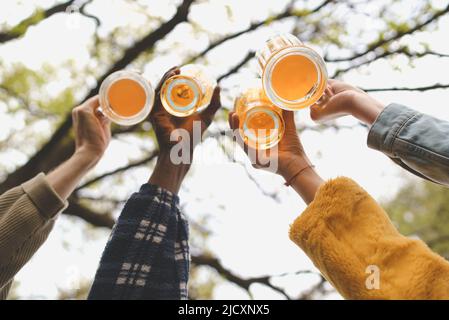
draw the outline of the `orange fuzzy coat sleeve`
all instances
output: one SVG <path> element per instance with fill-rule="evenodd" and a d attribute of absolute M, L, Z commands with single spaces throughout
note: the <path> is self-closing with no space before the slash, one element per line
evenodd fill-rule
<path fill-rule="evenodd" d="M 449 262 L 431 251 L 422 241 L 410 239 L 401 235 L 396 229 L 385 212 L 370 195 L 351 179 L 341 177 L 328 182 L 320 188 L 314 200 L 308 207 L 294 222 L 290 230 L 290 237 L 309 257 L 327 280 L 347 299 L 449 299 Z M 378 286 L 373 286 L 373 270 L 378 270 Z"/>

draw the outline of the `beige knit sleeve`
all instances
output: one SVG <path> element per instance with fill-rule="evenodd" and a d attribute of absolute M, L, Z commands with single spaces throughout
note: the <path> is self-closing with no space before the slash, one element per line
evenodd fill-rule
<path fill-rule="evenodd" d="M 63 210 L 67 205 L 66 201 L 62 200 L 47 182 L 45 175 L 41 173 L 25 183 L 6 192 L 0 196 L 0 299 L 5 299 L 8 293 L 13 278 L 18 271 L 26 264 L 47 238 L 47 237 L 53 226 L 56 214 Z"/>

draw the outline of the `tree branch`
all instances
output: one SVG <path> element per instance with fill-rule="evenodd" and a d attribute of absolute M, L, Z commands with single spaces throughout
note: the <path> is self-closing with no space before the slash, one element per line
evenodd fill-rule
<path fill-rule="evenodd" d="M 107 213 L 99 213 L 94 211 L 79 203 L 79 199 L 78 199 L 73 196 L 69 198 L 69 204 L 68 209 L 64 210 L 64 214 L 71 216 L 75 216 L 80 218 L 89 223 L 97 227 L 103 227 L 111 229 L 114 225 L 115 221 L 111 215 Z"/>
<path fill-rule="evenodd" d="M 217 78 L 217 82 L 221 82 L 224 79 L 230 76 L 235 73 L 236 73 L 245 65 L 255 56 L 255 52 L 250 51 L 237 65 L 236 65 L 233 67 L 226 73 Z"/>
<path fill-rule="evenodd" d="M 71 0 L 56 5 L 48 9 L 41 12 L 37 11 L 31 16 L 23 20 L 17 25 L 9 31 L 4 32 L 0 32 L 0 43 L 4 43 L 11 40 L 17 39 L 24 35 L 28 29 L 30 27 L 39 23 L 43 20 L 57 13 L 64 12 L 75 2 L 75 0 Z"/>
<path fill-rule="evenodd" d="M 381 88 L 375 88 L 361 89 L 367 92 L 374 92 L 393 91 L 418 91 L 422 92 L 431 90 L 440 89 L 445 89 L 449 88 L 449 84 L 442 84 L 438 83 L 436 84 L 427 86 L 415 87 L 401 87 Z"/>
<path fill-rule="evenodd" d="M 228 41 L 236 38 L 242 35 L 255 30 L 263 26 L 271 23 L 275 21 L 279 21 L 288 18 L 296 16 L 297 17 L 302 17 L 317 12 L 327 5 L 333 2 L 335 0 L 326 0 L 318 6 L 312 10 L 302 14 L 294 10 L 291 2 L 287 7 L 285 11 L 275 16 L 259 22 L 253 23 L 247 28 L 238 32 L 231 34 L 211 43 L 208 47 L 196 55 L 191 58 L 189 62 L 193 62 L 201 57 L 205 56 L 209 52 L 219 46 Z"/>
<path fill-rule="evenodd" d="M 192 255 L 191 258 L 192 263 L 198 266 L 206 266 L 210 267 L 214 269 L 223 277 L 229 281 L 235 284 L 249 292 L 250 286 L 257 283 L 262 284 L 268 287 L 284 296 L 287 300 L 291 300 L 291 297 L 282 289 L 278 287 L 271 284 L 270 280 L 272 276 L 267 276 L 248 278 L 245 279 L 238 276 L 223 266 L 220 261 L 216 258 L 204 255 Z"/>
<path fill-rule="evenodd" d="M 97 27 L 98 28 L 101 24 L 101 23 L 100 19 L 96 16 L 93 15 L 86 12 L 86 6 L 92 2 L 92 0 L 88 0 L 80 6 L 79 10 L 82 15 L 86 17 L 90 18 L 94 20 Z"/>
<path fill-rule="evenodd" d="M 71 153 L 67 152 L 62 157 L 60 154 L 61 143 L 66 139 L 65 143 L 72 147 L 71 151 L 73 151 L 73 139 L 66 140 L 72 124 L 71 114 L 68 114 L 65 119 L 54 133 L 47 143 L 33 156 L 28 161 L 25 165 L 18 169 L 7 177 L 0 186 L 0 193 L 14 186 L 19 184 L 35 175 L 41 171 L 47 171 L 55 165 L 62 163 Z M 178 7 L 176 13 L 171 19 L 164 23 L 158 28 L 143 38 L 134 45 L 126 50 L 121 58 L 97 81 L 97 86 L 90 91 L 83 100 L 83 101 L 95 95 L 98 91 L 100 85 L 110 73 L 123 69 L 135 59 L 144 51 L 154 46 L 156 42 L 162 39 L 176 27 L 180 23 L 186 21 L 190 7 L 195 0 L 184 0 Z M 49 161 L 45 161 L 49 157 L 53 156 L 58 153 L 58 163 L 52 163 L 52 167 L 48 166 Z"/>
<path fill-rule="evenodd" d="M 393 35 L 387 38 L 382 38 L 371 44 L 369 44 L 365 50 L 355 54 L 353 56 L 341 58 L 331 58 L 325 57 L 326 62 L 337 62 L 350 61 L 359 58 L 368 54 L 369 53 L 394 41 L 401 39 L 403 36 L 411 34 L 424 28 L 424 27 L 437 20 L 442 16 L 449 12 L 449 3 L 443 10 L 438 11 L 422 22 L 417 24 L 413 27 L 407 30 L 401 31 L 403 30 L 397 32 Z"/>
<path fill-rule="evenodd" d="M 331 78 L 335 78 L 342 74 L 347 72 L 358 68 L 362 66 L 370 64 L 380 59 L 388 57 L 393 55 L 402 54 L 410 58 L 421 58 L 427 56 L 434 56 L 442 58 L 446 58 L 449 57 L 449 54 L 445 54 L 432 51 L 428 50 L 421 52 L 412 52 L 406 47 L 402 47 L 398 49 L 393 51 L 386 50 L 383 52 L 374 56 L 375 57 L 365 59 L 365 60 L 358 63 L 353 64 L 346 68 L 341 69 L 337 69 L 331 77 Z"/>
<path fill-rule="evenodd" d="M 129 170 L 129 169 L 141 166 L 151 161 L 158 156 L 159 152 L 157 149 L 156 151 L 154 151 L 148 156 L 138 161 L 129 164 L 111 171 L 107 172 L 96 177 L 84 183 L 75 190 L 75 192 L 81 191 L 80 190 L 100 181 L 101 180 L 109 176 L 110 176 Z"/>
<path fill-rule="evenodd" d="M 318 283 L 303 293 L 298 297 L 298 300 L 312 300 L 315 294 L 318 293 L 325 293 L 325 289 L 324 286 L 326 282 L 325 278 L 320 274 L 320 279 Z"/>

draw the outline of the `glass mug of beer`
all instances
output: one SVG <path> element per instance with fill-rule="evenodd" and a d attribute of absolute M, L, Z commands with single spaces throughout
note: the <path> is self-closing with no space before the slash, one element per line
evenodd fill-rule
<path fill-rule="evenodd" d="M 235 100 L 234 110 L 239 117 L 239 132 L 245 144 L 255 149 L 262 150 L 268 149 L 278 144 L 284 134 L 285 126 L 282 114 L 282 110 L 272 104 L 264 92 L 261 86 L 248 88 L 241 93 Z"/>
<path fill-rule="evenodd" d="M 261 75 L 264 89 L 267 96 L 271 102 L 280 108 L 293 111 L 311 106 L 321 98 L 326 88 L 328 75 L 324 61 L 320 55 L 310 48 L 304 45 L 298 38 L 291 34 L 282 34 L 269 39 L 263 48 L 257 52 L 256 56 L 261 70 Z"/>
<path fill-rule="evenodd" d="M 186 117 L 198 112 L 203 111 L 209 105 L 215 88 L 217 84 L 216 80 L 209 76 L 205 68 L 199 65 L 189 64 L 180 68 L 180 74 L 171 77 L 165 81 L 161 89 L 160 96 L 162 104 L 167 111 L 171 114 L 178 117 Z"/>
<path fill-rule="evenodd" d="M 99 93 L 100 99 L 100 106 L 99 111 L 112 121 L 118 124 L 128 126 L 137 124 L 147 118 L 151 111 L 154 103 L 155 93 L 150 83 L 138 73 L 130 71 L 124 70 L 113 73 L 106 78 L 101 85 Z"/>

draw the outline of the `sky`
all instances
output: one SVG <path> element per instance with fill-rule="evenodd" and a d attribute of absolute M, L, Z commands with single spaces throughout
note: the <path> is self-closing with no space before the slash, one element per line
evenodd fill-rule
<path fill-rule="evenodd" d="M 308 257 L 288 239 L 288 227 L 306 206 L 294 191 L 284 186 L 280 177 L 250 167 L 241 151 L 236 151 L 236 159 L 243 162 L 247 169 L 239 163 L 231 163 L 214 140 L 208 139 L 196 150 L 193 167 L 180 193 L 181 203 L 192 222 L 208 217 L 206 228 L 213 231 L 206 245 L 219 257 L 224 266 L 244 277 L 274 274 L 294 273 L 299 270 L 316 270 Z M 83 222 L 62 215 L 45 244 L 16 277 L 20 284 L 17 292 L 21 298 L 55 299 L 59 289 L 70 290 L 86 279 L 93 277 L 110 230 L 90 230 Z M 388 158 L 366 146 L 367 131 L 351 118 L 343 118 L 336 123 L 355 128 L 349 129 L 317 131 L 309 130 L 300 135 L 305 149 L 324 179 L 340 176 L 350 176 L 379 201 L 391 199 L 410 175 L 394 165 Z M 96 25 L 90 20 L 82 17 L 74 21 L 64 14 L 59 14 L 30 29 L 24 38 L 0 47 L 0 60 L 7 66 L 19 61 L 30 68 L 39 70 L 46 62 L 59 67 L 69 60 L 73 60 L 79 68 L 90 64 L 88 48 Z M 416 86 L 448 82 L 449 58 L 424 57 L 410 66 L 405 58 L 397 57 L 391 60 L 381 60 L 345 75 L 343 80 L 364 88 L 399 86 Z M 189 16 L 197 28 L 211 30 L 211 38 L 219 38 L 221 34 L 245 29 L 251 21 L 263 19 L 272 12 L 280 12 L 287 1 L 258 1 L 257 6 L 238 0 L 211 0 L 195 6 Z M 154 85 L 166 69 L 178 63 L 184 50 L 190 51 L 207 46 L 208 38 L 204 33 L 194 36 L 192 24 L 183 24 L 157 45 L 155 57 L 144 64 L 141 71 Z M 252 34 L 243 36 L 211 52 L 207 57 L 207 66 L 212 74 L 219 75 L 245 55 L 247 49 L 259 47 L 269 35 L 291 29 L 291 23 L 288 21 L 272 25 Z M 373 93 L 374 97 L 386 105 L 396 102 L 449 121 L 449 90 L 435 90 L 427 92 L 389 92 Z M 139 28 L 146 18 L 137 10 L 124 5 L 120 0 L 97 0 L 88 9 L 102 19 L 99 35 L 107 35 L 115 25 L 124 28 Z M 121 166 L 153 147 L 151 142 L 126 137 L 112 142 L 105 155 L 90 177 Z M 148 166 L 127 172 L 126 180 L 111 191 L 107 189 L 115 180 L 108 180 L 94 191 L 100 194 L 106 192 L 124 200 L 145 181 L 152 171 Z M 422 32 L 403 40 L 420 48 L 422 41 L 435 51 L 449 53 L 447 34 L 449 20 L 446 16 L 438 22 L 439 31 Z M 0 6 L 0 23 L 11 25 L 31 13 L 36 2 L 43 7 L 51 6 L 55 1 L 23 1 L 1 1 Z M 272 283 L 285 287 L 288 293 L 297 295 L 318 281 L 317 274 L 275 277 Z M 222 85 L 229 89 L 229 96 L 224 97 L 224 106 L 231 106 L 232 90 L 258 72 L 256 62 L 252 61 L 236 75 L 225 80 Z M 247 293 L 231 283 L 220 282 L 214 292 L 214 298 L 249 299 Z M 152 16 L 166 18 L 174 13 L 176 2 L 137 1 L 145 5 Z M 280 295 L 261 285 L 253 285 L 250 290 L 255 299 L 281 299 Z M 18 150 L 0 154 L 0 163 L 23 163 L 27 158 Z M 0 140 L 6 136 L 11 122 L 0 103 Z M 314 126 L 306 110 L 296 112 L 296 123 Z M 61 72 L 61 80 L 48 89 L 58 93 L 71 80 Z M 366 29 L 366 20 L 354 16 L 349 22 L 354 29 Z M 344 55 L 345 49 L 337 52 L 331 47 L 323 47 L 309 44 L 322 54 L 329 52 Z M 278 192 L 279 202 L 263 195 L 258 185 L 266 192 Z M 45 121 L 41 124 L 42 134 L 51 135 L 52 126 Z M 212 124 L 211 130 L 225 128 L 226 123 Z M 392 7 L 399 14 L 406 14 L 407 10 Z M 444 6 L 448 1 L 434 1 L 435 5 Z M 336 293 L 325 297 L 329 299 L 340 299 Z M 370 40 L 371 35 L 368 29 L 363 36 Z M 174 42 L 181 50 L 170 50 Z M 247 171 L 259 185 L 247 178 Z M 336 66 L 328 65 L 330 74 Z M 364 10 L 373 10 L 371 3 Z"/>

